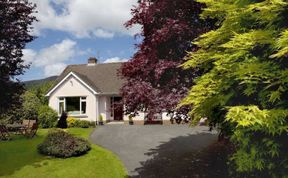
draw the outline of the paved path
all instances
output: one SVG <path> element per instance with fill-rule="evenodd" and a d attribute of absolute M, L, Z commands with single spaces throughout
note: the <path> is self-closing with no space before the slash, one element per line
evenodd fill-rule
<path fill-rule="evenodd" d="M 196 154 L 201 150 L 212 144 L 217 140 L 217 136 L 215 132 L 209 132 L 207 127 L 202 127 L 198 126 L 192 128 L 187 125 L 172 125 L 168 126 L 160 125 L 133 126 L 125 125 L 104 125 L 106 126 L 97 127 L 92 134 L 91 137 L 92 142 L 105 148 L 110 150 L 119 156 L 128 170 L 129 175 L 132 177 L 179 177 L 192 177 L 188 175 L 182 175 L 176 170 L 181 170 L 182 167 L 187 166 L 187 163 L 192 164 L 194 160 L 196 165 L 198 160 L 188 158 Z"/>

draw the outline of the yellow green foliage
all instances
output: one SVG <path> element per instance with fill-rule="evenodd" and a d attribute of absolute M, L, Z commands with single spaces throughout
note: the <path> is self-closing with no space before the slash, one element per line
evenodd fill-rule
<path fill-rule="evenodd" d="M 277 40 L 275 45 L 278 50 L 275 54 L 271 55 L 272 58 L 280 58 L 286 55 L 287 57 L 288 53 L 288 30 L 285 30 Z"/>
<path fill-rule="evenodd" d="M 69 116 L 68 118 L 67 116 L 67 124 L 68 128 L 75 127 L 76 123 L 78 119 L 77 119 L 73 117 Z"/>
<path fill-rule="evenodd" d="M 181 104 L 190 104 L 192 108 L 191 115 L 195 122 L 204 116 L 208 117 L 210 122 L 218 124 L 223 131 L 228 134 L 236 146 L 235 154 L 231 158 L 238 171 L 249 175 L 253 172 L 262 176 L 275 177 L 288 176 L 288 135 L 288 23 L 287 19 L 288 11 L 288 1 L 283 0 L 197 0 L 207 5 L 202 14 L 202 18 L 218 18 L 218 28 L 201 36 L 193 43 L 199 47 L 199 51 L 187 53 L 186 61 L 183 65 L 184 68 L 194 68 L 203 73 L 195 82 L 188 95 Z"/>
<path fill-rule="evenodd" d="M 67 119 L 67 124 L 68 128 L 76 127 L 79 128 L 89 128 L 91 126 L 96 125 L 90 122 L 91 121 L 82 120 L 75 118 L 71 116 L 70 115 Z"/>

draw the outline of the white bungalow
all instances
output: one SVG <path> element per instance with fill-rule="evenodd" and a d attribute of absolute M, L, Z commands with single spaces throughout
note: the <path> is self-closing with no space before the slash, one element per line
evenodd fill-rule
<path fill-rule="evenodd" d="M 58 112 L 59 116 L 64 111 L 70 116 L 85 120 L 94 121 L 98 122 L 101 114 L 104 122 L 121 121 L 128 122 L 128 116 L 123 114 L 123 107 L 113 108 L 114 104 L 112 103 L 123 100 L 119 93 L 119 91 L 124 81 L 118 77 L 117 73 L 122 63 L 108 63 L 98 64 L 96 58 L 88 58 L 88 64 L 74 65 L 69 65 L 57 79 L 55 84 L 48 92 L 46 96 L 49 97 L 49 106 Z M 133 118 L 134 124 L 144 124 L 144 118 L 145 114 L 140 112 L 139 115 Z M 169 119 L 164 112 L 162 115 L 162 124 L 170 123 Z"/>

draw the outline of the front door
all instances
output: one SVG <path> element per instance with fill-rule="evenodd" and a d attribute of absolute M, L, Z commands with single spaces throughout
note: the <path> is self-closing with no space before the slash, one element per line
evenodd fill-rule
<path fill-rule="evenodd" d="M 122 100 L 122 97 L 113 97 L 114 111 L 113 110 L 114 114 L 114 120 L 117 121 L 122 121 L 123 119 L 123 106 L 124 105 L 120 104 Z"/>

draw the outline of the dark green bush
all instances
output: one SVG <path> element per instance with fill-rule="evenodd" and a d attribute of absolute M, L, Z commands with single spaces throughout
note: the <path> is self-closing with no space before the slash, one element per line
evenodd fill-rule
<path fill-rule="evenodd" d="M 62 158 L 66 158 L 74 156 L 79 156 L 84 154 L 88 152 L 91 148 L 91 146 L 89 142 L 85 139 L 76 137 L 64 131 L 59 129 L 57 129 L 49 131 L 48 135 L 45 139 L 44 142 L 38 145 L 38 149 L 39 153 L 50 156 L 53 156 Z"/>
<path fill-rule="evenodd" d="M 61 115 L 60 119 L 59 119 L 57 124 L 57 128 L 67 128 L 68 127 L 67 124 L 67 116 L 68 118 L 67 113 L 63 112 Z"/>
<path fill-rule="evenodd" d="M 96 125 L 96 121 L 91 121 L 90 123 L 90 127 L 95 127 Z"/>
<path fill-rule="evenodd" d="M 38 113 L 38 120 L 40 127 L 45 128 L 50 128 L 55 127 L 55 126 L 57 122 L 58 116 L 57 112 L 53 110 L 53 109 L 46 105 L 44 105 L 40 107 Z"/>
<path fill-rule="evenodd" d="M 76 127 L 85 128 L 89 128 L 90 124 L 90 122 L 85 120 L 77 120 L 76 123 Z"/>

